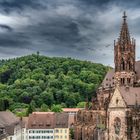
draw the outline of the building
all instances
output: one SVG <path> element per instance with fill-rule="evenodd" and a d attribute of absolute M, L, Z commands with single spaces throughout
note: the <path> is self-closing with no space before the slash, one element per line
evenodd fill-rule
<path fill-rule="evenodd" d="M 105 131 L 102 132 L 103 129 L 105 129 L 105 112 L 100 110 L 88 110 L 84 109 L 86 110 L 80 110 L 78 113 L 77 117 L 77 121 L 75 125 L 75 140 L 97 140 L 98 138 L 98 134 L 100 137 L 100 139 L 104 137 L 104 133 L 103 132 Z"/>
<path fill-rule="evenodd" d="M 55 122 L 54 135 L 54 139 L 57 140 L 69 140 L 69 130 L 68 123 L 69 117 L 67 113 L 55 113 Z"/>
<path fill-rule="evenodd" d="M 69 140 L 69 136 L 68 119 L 68 114 L 64 113 L 45 112 L 33 112 L 33 113 L 29 115 L 27 130 L 27 140 L 32 140 L 36 139 L 43 140 Z"/>
<path fill-rule="evenodd" d="M 0 140 L 22 140 L 22 125 L 20 120 L 12 113 L 8 111 L 1 111 L 0 114 Z"/>
<path fill-rule="evenodd" d="M 33 113 L 29 115 L 28 121 L 27 134 L 27 140 L 31 140 L 38 139 L 42 140 L 46 139 L 46 140 L 50 139 L 54 140 L 54 134 L 55 118 L 55 114 L 52 112 L 33 112 Z"/>
<path fill-rule="evenodd" d="M 23 117 L 21 118 L 22 124 L 22 140 L 27 140 L 27 129 L 26 129 L 28 125 L 28 117 Z"/>
<path fill-rule="evenodd" d="M 117 41 L 114 41 L 114 58 L 115 68 L 108 71 L 101 85 L 97 91 L 97 99 L 93 101 L 92 108 L 86 107 L 86 113 L 84 114 L 85 111 L 79 111 L 77 119 L 75 126 L 75 140 L 99 140 L 97 139 L 104 140 L 140 140 L 140 61 L 135 61 L 135 49 L 136 45 L 135 40 L 130 38 L 130 36 L 126 19 L 127 17 L 124 11 L 122 26 L 119 37 Z M 91 118 L 88 123 L 85 122 L 86 118 Z M 99 118 L 101 119 L 94 119 Z M 92 129 L 90 128 L 95 127 Z M 94 134 L 94 136 L 91 135 Z"/>
<path fill-rule="evenodd" d="M 82 108 L 63 108 L 63 112 L 67 113 L 69 117 L 68 122 L 68 126 L 69 128 L 73 128 L 73 126 L 74 126 L 77 115 L 77 113 L 78 111 L 84 109 Z"/>

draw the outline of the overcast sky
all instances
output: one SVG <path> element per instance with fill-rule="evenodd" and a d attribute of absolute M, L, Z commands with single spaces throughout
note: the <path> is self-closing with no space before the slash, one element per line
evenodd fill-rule
<path fill-rule="evenodd" d="M 113 44 L 114 40 L 118 38 L 122 21 L 122 17 L 123 11 L 126 11 L 128 17 L 127 20 L 129 27 L 130 35 L 136 39 L 137 49 L 137 59 L 140 59 L 140 1 L 138 0 L 129 1 L 126 0 L 122 2 L 122 0 L 0 0 L 0 59 L 10 58 L 17 57 L 25 55 L 34 53 L 40 51 L 41 54 L 49 56 L 55 56 L 70 57 L 83 60 L 87 60 L 113 66 L 114 53 L 113 50 Z"/>

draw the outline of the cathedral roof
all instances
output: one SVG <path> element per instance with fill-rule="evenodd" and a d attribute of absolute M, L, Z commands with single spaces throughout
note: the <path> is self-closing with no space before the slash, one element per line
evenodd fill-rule
<path fill-rule="evenodd" d="M 128 106 L 133 106 L 137 104 L 138 105 L 140 105 L 140 87 L 126 87 L 122 86 L 124 87 L 120 87 L 120 92 L 125 102 Z"/>
<path fill-rule="evenodd" d="M 111 86 L 112 87 L 116 86 L 114 84 L 114 77 L 115 71 L 116 70 L 112 69 L 108 71 L 101 85 L 101 86 L 105 88 L 109 88 Z M 140 83 L 140 60 L 138 61 L 136 61 L 135 64 L 136 77 L 137 81 L 139 81 Z"/>
<path fill-rule="evenodd" d="M 109 88 L 110 86 L 113 87 L 114 85 L 114 75 L 115 71 L 116 70 L 112 69 L 108 71 L 101 85 L 102 85 L 103 88 Z"/>

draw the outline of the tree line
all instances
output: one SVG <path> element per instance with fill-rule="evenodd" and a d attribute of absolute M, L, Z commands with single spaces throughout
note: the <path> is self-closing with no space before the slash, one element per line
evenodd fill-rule
<path fill-rule="evenodd" d="M 87 61 L 82 61 L 69 58 L 63 58 L 53 57 L 53 58 L 40 55 L 38 54 L 34 54 L 17 58 L 6 60 L 1 60 L 0 63 L 0 110 L 4 110 L 9 109 L 13 111 L 20 109 L 23 109 L 31 107 L 31 102 L 35 107 L 40 109 L 43 105 L 50 109 L 55 105 L 59 105 L 63 107 L 76 107 L 78 103 L 85 101 L 87 97 L 90 99 L 96 95 L 96 90 L 99 85 L 103 79 L 108 69 L 109 68 L 101 64 L 94 63 Z"/>

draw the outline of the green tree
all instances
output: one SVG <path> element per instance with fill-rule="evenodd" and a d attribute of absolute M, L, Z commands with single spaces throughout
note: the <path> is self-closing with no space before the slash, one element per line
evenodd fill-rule
<path fill-rule="evenodd" d="M 35 109 L 36 105 L 34 100 L 33 99 L 29 105 L 28 109 L 27 110 L 27 116 L 31 113 L 35 111 Z"/>
<path fill-rule="evenodd" d="M 46 112 L 50 110 L 49 109 L 48 105 L 44 104 L 41 105 L 41 110 L 42 112 Z"/>
<path fill-rule="evenodd" d="M 43 99 L 44 103 L 50 106 L 54 103 L 54 99 L 53 94 L 51 91 L 46 92 L 48 91 L 43 91 L 45 92 L 41 93 L 41 98 Z"/>
<path fill-rule="evenodd" d="M 4 111 L 5 109 L 5 107 L 3 99 L 0 99 L 0 111 Z"/>
<path fill-rule="evenodd" d="M 54 104 L 60 104 L 64 107 L 76 107 L 78 103 L 84 101 L 88 94 L 90 100 L 92 96 L 96 96 L 95 92 L 97 87 L 98 87 L 106 73 L 109 68 L 100 64 L 84 61 L 76 60 L 69 58 L 50 58 L 45 56 L 39 55 L 39 53 L 34 54 L 17 58 L 5 60 L 0 60 L 0 99 L 6 99 L 4 102 L 4 108 L 12 109 L 13 112 L 16 107 L 15 104 L 19 104 L 23 103 L 28 105 L 31 113 L 32 111 L 30 100 L 34 100 L 37 108 L 38 108 L 44 103 L 50 107 Z M 1 101 L 0 105 L 3 104 L 2 101 Z"/>
<path fill-rule="evenodd" d="M 62 112 L 62 106 L 61 105 L 57 105 L 53 104 L 51 107 L 51 111 L 54 112 Z"/>
<path fill-rule="evenodd" d="M 74 129 L 72 128 L 70 128 L 70 138 L 73 139 L 74 139 Z"/>
<path fill-rule="evenodd" d="M 77 108 L 85 108 L 86 102 L 80 102 L 77 104 Z"/>

